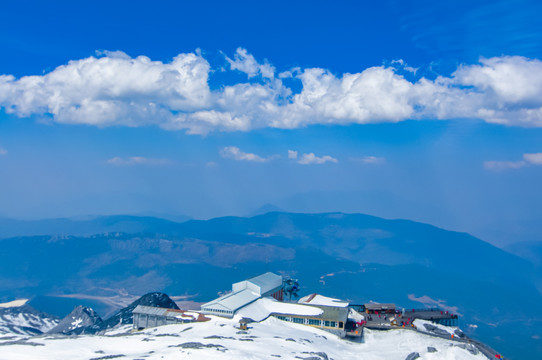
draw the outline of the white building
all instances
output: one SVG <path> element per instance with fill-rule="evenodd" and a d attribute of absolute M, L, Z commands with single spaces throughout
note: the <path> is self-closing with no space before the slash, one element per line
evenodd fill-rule
<path fill-rule="evenodd" d="M 233 284 L 231 293 L 216 299 L 201 306 L 201 312 L 205 314 L 216 315 L 226 317 L 233 317 L 236 311 L 253 302 L 265 296 L 269 296 L 281 301 L 283 300 L 282 276 L 268 272 L 259 276 Z"/>

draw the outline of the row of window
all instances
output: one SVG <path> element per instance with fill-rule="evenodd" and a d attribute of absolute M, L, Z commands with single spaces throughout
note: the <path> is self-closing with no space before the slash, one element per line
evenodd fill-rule
<path fill-rule="evenodd" d="M 218 309 L 204 309 L 208 312 L 220 313 L 225 314 L 233 314 L 233 311 Z"/>
<path fill-rule="evenodd" d="M 284 321 L 288 321 L 300 324 L 303 324 L 316 326 L 336 328 L 338 327 L 342 329 L 344 325 L 342 321 L 339 322 L 333 321 L 314 319 L 301 318 L 297 317 L 279 316 L 277 316 L 277 318 Z"/>

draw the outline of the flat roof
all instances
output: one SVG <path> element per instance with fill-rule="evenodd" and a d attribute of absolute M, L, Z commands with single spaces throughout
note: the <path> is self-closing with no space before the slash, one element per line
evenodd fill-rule
<path fill-rule="evenodd" d="M 365 304 L 366 309 L 370 310 L 385 309 L 395 309 L 395 304 L 389 303 L 372 303 L 368 304 Z"/>
<path fill-rule="evenodd" d="M 260 298 L 259 294 L 255 293 L 248 289 L 246 289 L 241 291 L 233 293 L 228 294 L 212 301 L 202 305 L 202 309 L 207 308 L 212 308 L 213 305 L 218 304 L 232 311 L 235 311 L 244 306 Z"/>
<path fill-rule="evenodd" d="M 349 311 L 348 307 L 325 306 L 309 304 L 295 304 L 300 306 L 317 308 L 323 311 L 317 315 L 309 315 L 297 313 L 275 312 L 272 314 L 278 315 L 307 318 L 315 318 L 324 320 L 339 321 L 347 321 Z"/>
<path fill-rule="evenodd" d="M 185 312 L 184 311 L 176 309 L 164 308 L 139 305 L 131 312 L 134 313 L 151 315 L 162 316 L 177 316 L 181 315 Z"/>
<path fill-rule="evenodd" d="M 277 287 L 282 286 L 282 276 L 275 274 L 271 272 L 267 272 L 263 274 L 246 280 L 260 287 L 262 294 L 267 292 Z"/>

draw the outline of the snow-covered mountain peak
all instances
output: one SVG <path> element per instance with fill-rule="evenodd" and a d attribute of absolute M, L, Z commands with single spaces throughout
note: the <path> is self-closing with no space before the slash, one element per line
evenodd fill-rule
<path fill-rule="evenodd" d="M 63 319 L 61 320 L 59 324 L 49 331 L 48 333 L 62 333 L 67 334 L 77 329 L 98 325 L 103 322 L 101 318 L 92 308 L 83 306 L 77 306 L 74 310 Z"/>

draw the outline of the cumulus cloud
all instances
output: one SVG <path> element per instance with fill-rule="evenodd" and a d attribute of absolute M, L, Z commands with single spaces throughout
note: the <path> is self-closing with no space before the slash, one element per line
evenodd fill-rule
<path fill-rule="evenodd" d="M 327 162 L 332 162 L 337 164 L 338 160 L 332 157 L 327 155 L 319 157 L 317 156 L 313 153 L 304 153 L 299 159 L 298 163 L 301 164 L 305 165 L 316 164 L 323 164 Z"/>
<path fill-rule="evenodd" d="M 355 73 L 335 74 L 322 68 L 304 68 L 284 69 L 277 77 L 275 68 L 266 62 L 258 62 L 246 49 L 238 48 L 233 58 L 226 57 L 232 71 L 242 71 L 248 75 L 248 81 L 220 86 L 213 90 L 208 85 L 212 65 L 198 52 L 179 54 L 170 62 L 154 61 L 145 56 L 131 57 L 120 51 L 105 51 L 85 59 L 71 61 L 43 75 L 16 78 L 11 75 L 0 75 L 0 107 L 17 116 L 48 115 L 54 122 L 103 126 L 141 126 L 156 125 L 168 130 L 183 130 L 192 134 L 205 134 L 211 131 L 247 131 L 268 127 L 288 129 L 320 124 L 338 125 L 404 121 L 410 119 L 448 119 L 471 118 L 512 126 L 542 127 L 542 61 L 518 56 L 503 56 L 480 60 L 478 64 L 463 64 L 450 76 L 439 76 L 433 80 L 422 77 L 414 81 L 408 80 L 400 73 L 406 71 L 416 72 L 401 61 L 396 61 L 390 66 L 371 67 Z M 285 86 L 292 82 L 297 82 L 296 86 Z"/>
<path fill-rule="evenodd" d="M 253 55 L 249 54 L 247 50 L 243 48 L 238 48 L 234 56 L 234 60 L 226 56 L 226 59 L 229 63 L 232 70 L 237 70 L 243 72 L 247 74 L 249 78 L 261 75 L 262 77 L 271 79 L 274 78 L 275 68 L 266 62 L 262 64 L 257 62 Z"/>
<path fill-rule="evenodd" d="M 138 156 L 134 156 L 132 157 L 123 158 L 121 157 L 114 157 L 106 161 L 108 164 L 120 166 L 143 165 L 166 165 L 172 163 L 167 159 L 150 158 Z"/>
<path fill-rule="evenodd" d="M 219 153 L 222 157 L 239 161 L 260 162 L 266 162 L 274 159 L 277 156 L 264 157 L 266 158 L 260 156 L 253 153 L 247 153 L 242 151 L 237 147 L 233 146 L 224 147 Z"/>
<path fill-rule="evenodd" d="M 180 54 L 167 64 L 141 56 L 133 59 L 126 55 L 121 57 L 119 51 L 100 58 L 93 57 L 69 62 L 42 76 L 27 76 L 17 79 L 10 75 L 0 75 L 0 104 L 8 112 L 23 117 L 35 114 L 50 114 L 55 121 L 63 123 L 75 123 L 101 126 L 114 125 L 141 126 L 170 120 L 179 112 L 193 112 L 209 107 L 211 94 L 207 83 L 209 70 L 209 62 L 195 54 Z"/>
<path fill-rule="evenodd" d="M 518 169 L 526 166 L 535 165 L 542 165 L 542 153 L 527 153 L 523 155 L 523 160 L 513 161 L 488 161 L 484 162 L 484 168 L 491 170 L 497 170 Z"/>

